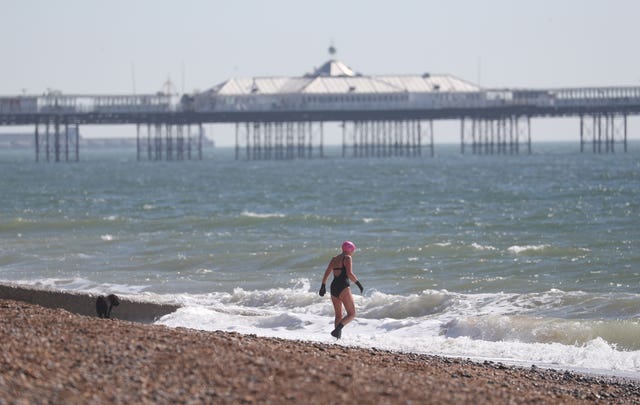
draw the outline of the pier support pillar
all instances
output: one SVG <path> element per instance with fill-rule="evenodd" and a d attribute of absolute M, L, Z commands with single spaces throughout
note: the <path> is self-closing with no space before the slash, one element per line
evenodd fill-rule
<path fill-rule="evenodd" d="M 625 154 L 627 152 L 627 148 L 628 144 L 627 139 L 627 124 L 628 126 L 627 119 L 627 115 L 626 112 L 623 116 L 623 129 L 624 135 L 623 133 L 624 139 L 623 137 L 624 150 Z"/>
<path fill-rule="evenodd" d="M 203 159 L 203 148 L 204 128 L 202 122 L 198 123 L 198 159 L 201 160 Z"/>
<path fill-rule="evenodd" d="M 147 144 L 147 160 L 150 161 L 152 160 L 152 125 L 151 123 L 147 123 L 147 138 L 146 136 Z"/>
<path fill-rule="evenodd" d="M 140 123 L 136 123 L 136 153 L 137 161 L 140 161 L 141 159 L 141 152 L 140 145 L 141 147 L 140 138 Z"/>
<path fill-rule="evenodd" d="M 146 159 L 149 161 L 160 161 L 164 159 L 168 161 L 173 161 L 192 160 L 194 156 L 193 152 L 194 141 L 198 150 L 198 159 L 202 161 L 202 147 L 204 132 L 202 123 L 197 123 L 197 131 L 194 136 L 194 131 L 191 123 L 180 122 L 178 123 L 153 123 L 149 122 L 145 124 L 137 123 L 136 130 L 137 159 L 142 160 L 145 155 L 144 151 L 146 148 Z"/>
<path fill-rule="evenodd" d="M 351 156 L 363 158 L 397 156 L 404 156 L 411 157 L 422 156 L 423 140 L 427 137 L 430 156 L 434 157 L 434 140 L 433 121 L 407 120 L 389 121 L 372 120 L 374 121 L 364 121 L 342 122 L 342 156 L 346 158 L 351 150 Z"/>
<path fill-rule="evenodd" d="M 460 153 L 463 154 L 465 153 L 465 126 L 466 122 L 465 117 L 462 117 L 460 121 Z"/>
<path fill-rule="evenodd" d="M 40 147 L 39 130 L 39 124 L 37 121 L 35 125 L 35 130 L 34 134 L 35 138 L 34 142 L 35 150 L 35 162 L 39 162 Z"/>
<path fill-rule="evenodd" d="M 245 149 L 245 160 L 258 160 L 309 159 L 315 157 L 317 148 L 322 158 L 324 137 L 322 124 L 317 125 L 310 121 L 297 121 L 295 122 L 255 122 L 245 123 L 244 127 L 236 123 L 236 132 L 235 159 L 240 160 L 241 150 Z M 315 135 L 318 130 L 320 135 Z"/>
<path fill-rule="evenodd" d="M 320 122 L 320 141 L 319 150 L 320 158 L 324 158 L 324 150 L 323 146 L 324 142 L 324 127 L 323 122 Z"/>
<path fill-rule="evenodd" d="M 530 120 L 530 116 L 518 116 L 514 115 L 487 119 L 485 118 L 473 118 L 465 117 L 461 118 L 460 131 L 460 150 L 463 155 L 467 150 L 466 146 L 470 145 L 472 154 L 486 155 L 501 154 L 519 154 L 520 150 L 520 140 L 526 136 L 527 142 L 528 153 L 531 154 L 531 141 Z"/>
<path fill-rule="evenodd" d="M 240 150 L 239 130 L 239 123 L 235 123 L 235 160 L 239 160 Z"/>
<path fill-rule="evenodd" d="M 583 153 L 585 144 L 592 143 L 592 153 L 596 154 L 607 153 L 615 153 L 615 143 L 622 143 L 624 152 L 627 152 L 627 114 L 604 113 L 604 114 L 580 115 L 580 152 Z"/>
<path fill-rule="evenodd" d="M 75 124 L 75 161 L 79 163 L 79 157 L 80 141 L 80 137 L 79 124 L 77 121 Z"/>
<path fill-rule="evenodd" d="M 44 128 L 44 133 L 41 132 L 41 122 L 36 122 L 34 136 L 35 158 L 36 162 L 44 161 L 48 162 L 52 161 L 59 162 L 79 161 L 79 125 L 74 117 L 61 116 L 45 117 Z M 53 128 L 53 134 L 50 132 Z"/>
<path fill-rule="evenodd" d="M 60 123 L 58 118 L 56 118 L 54 122 L 54 156 L 55 162 L 59 162 L 60 160 Z"/>

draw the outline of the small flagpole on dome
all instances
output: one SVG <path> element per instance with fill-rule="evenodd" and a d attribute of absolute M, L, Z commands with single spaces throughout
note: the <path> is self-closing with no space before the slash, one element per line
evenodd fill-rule
<path fill-rule="evenodd" d="M 332 59 L 333 59 L 335 55 L 337 52 L 337 50 L 334 45 L 333 40 L 330 41 L 330 47 L 329 45 L 328 51 Z"/>

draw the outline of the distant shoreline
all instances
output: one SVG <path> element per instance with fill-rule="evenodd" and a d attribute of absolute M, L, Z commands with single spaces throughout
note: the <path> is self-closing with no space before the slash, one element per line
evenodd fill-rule
<path fill-rule="evenodd" d="M 134 137 L 80 137 L 80 148 L 97 149 L 125 147 L 130 147 L 135 148 L 137 145 L 137 139 Z M 4 133 L 0 132 L 0 150 L 5 149 L 14 150 L 27 149 L 31 149 L 35 147 L 35 135 L 32 133 Z M 211 148 L 215 147 L 215 142 L 205 136 L 203 139 L 203 148 Z M 141 141 L 146 148 L 146 139 L 141 139 Z"/>
<path fill-rule="evenodd" d="M 125 150 L 130 152 L 135 159 L 137 144 L 136 138 L 122 137 L 120 138 L 83 138 L 80 143 L 80 149 L 81 161 L 84 153 L 98 153 Z M 574 140 L 542 141 L 532 141 L 532 155 L 548 155 L 581 154 L 579 139 Z M 0 132 L 0 153 L 7 153 L 33 155 L 35 148 L 33 135 L 22 135 L 18 140 L 7 138 Z M 206 137 L 203 141 L 203 150 L 208 156 L 212 153 L 233 156 L 236 149 L 235 145 L 225 144 L 221 145 Z M 460 144 L 453 141 L 434 142 L 435 156 L 461 155 Z M 602 157 L 609 155 L 615 156 L 636 155 L 640 150 L 640 140 L 629 139 L 628 144 L 628 152 L 624 153 L 622 145 L 616 144 L 615 153 L 602 153 Z M 342 158 L 342 145 L 336 143 L 324 144 L 325 157 L 337 157 Z M 512 155 L 496 154 L 485 154 L 473 155 L 471 145 L 467 144 L 464 155 L 469 156 L 490 156 L 503 157 Z M 582 154 L 586 156 L 593 155 L 591 142 L 586 142 Z M 145 161 L 148 148 L 146 142 L 141 142 L 141 150 Z M 245 161 L 246 146 L 240 146 L 240 159 Z M 527 156 L 526 150 L 521 149 L 519 154 L 512 156 Z M 423 151 L 422 159 L 429 159 L 428 153 Z M 197 153 L 196 148 L 192 146 L 193 153 Z M 352 158 L 349 154 L 346 158 Z"/>

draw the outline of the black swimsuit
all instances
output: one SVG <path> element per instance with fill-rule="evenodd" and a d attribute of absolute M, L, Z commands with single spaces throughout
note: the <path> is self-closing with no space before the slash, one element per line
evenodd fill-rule
<path fill-rule="evenodd" d="M 341 292 L 346 288 L 350 287 L 349 280 L 347 276 L 346 266 L 344 264 L 344 256 L 342 262 L 342 268 L 335 268 L 332 270 L 341 270 L 341 273 L 337 276 L 334 275 L 334 278 L 331 283 L 330 288 L 331 295 L 337 298 L 339 297 Z"/>

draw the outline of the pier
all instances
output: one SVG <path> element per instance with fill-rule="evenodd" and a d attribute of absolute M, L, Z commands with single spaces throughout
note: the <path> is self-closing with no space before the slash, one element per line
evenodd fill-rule
<path fill-rule="evenodd" d="M 52 160 L 56 162 L 65 161 L 79 161 L 79 126 L 77 122 L 70 121 L 64 117 L 51 117 L 43 123 L 37 122 L 35 125 L 35 138 L 34 142 L 35 150 L 35 161 L 45 160 L 48 162 Z"/>
<path fill-rule="evenodd" d="M 324 157 L 324 140 L 323 122 L 302 121 L 259 122 L 248 122 L 241 124 L 236 121 L 235 130 L 235 159 L 243 158 L 249 160 L 279 160 L 302 159 L 317 157 Z"/>
<path fill-rule="evenodd" d="M 422 156 L 424 148 L 428 148 L 429 156 L 434 156 L 433 131 L 433 120 L 398 120 L 390 121 L 372 120 L 364 121 L 342 122 L 343 137 L 342 148 L 342 157 L 385 157 L 396 156 L 413 157 Z"/>
<path fill-rule="evenodd" d="M 202 159 L 203 124 L 235 124 L 235 158 L 241 160 L 276 160 L 324 158 L 325 123 L 337 123 L 342 131 L 342 154 L 343 158 L 404 157 L 434 156 L 434 122 L 440 120 L 456 120 L 460 122 L 460 150 L 461 154 L 500 155 L 532 153 L 531 120 L 553 117 L 573 117 L 579 120 L 579 148 L 582 153 L 611 153 L 628 151 L 628 117 L 640 115 L 640 86 L 537 89 L 487 89 L 449 75 L 432 74 L 367 76 L 355 72 L 339 61 L 331 60 L 312 72 L 298 77 L 232 78 L 199 94 L 109 95 L 68 95 L 55 92 L 38 96 L 0 96 L 0 126 L 33 126 L 35 139 L 35 161 L 78 161 L 80 155 L 78 135 L 82 125 L 131 125 L 136 127 L 137 160 L 177 160 Z"/>
<path fill-rule="evenodd" d="M 175 160 L 183 160 L 202 159 L 203 131 L 202 123 L 190 124 L 186 124 L 164 123 L 160 122 L 148 123 L 136 123 L 136 155 L 138 161 L 143 160 L 153 161 L 164 160 L 170 161 Z"/>
<path fill-rule="evenodd" d="M 494 118 L 481 118 L 461 119 L 460 139 L 461 153 L 464 154 L 466 149 L 470 148 L 472 154 L 486 155 L 501 154 L 519 154 L 521 142 L 526 149 L 526 154 L 531 154 L 532 150 L 531 143 L 531 132 L 530 117 L 525 115 L 520 116 L 513 115 L 508 117 Z"/>

